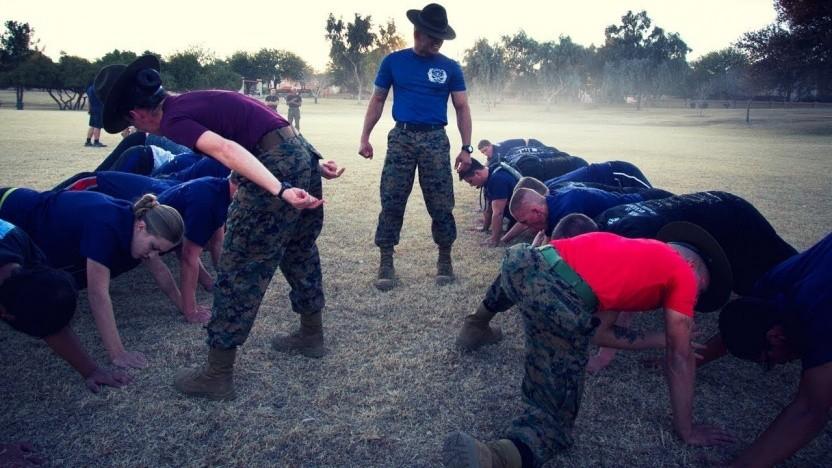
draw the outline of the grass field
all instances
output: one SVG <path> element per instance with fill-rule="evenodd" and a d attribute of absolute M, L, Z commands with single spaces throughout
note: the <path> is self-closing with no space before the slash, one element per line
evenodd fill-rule
<path fill-rule="evenodd" d="M 494 320 L 506 333 L 502 343 L 475 354 L 462 354 L 451 348 L 464 316 L 474 310 L 499 265 L 501 249 L 484 250 L 478 246 L 482 234 L 466 231 L 478 219 L 476 190 L 457 182 L 456 217 L 460 234 L 453 253 L 458 282 L 439 289 L 433 282 L 436 250 L 430 239 L 430 223 L 417 185 L 411 198 L 396 259 L 403 286 L 385 295 L 371 287 L 379 256 L 372 240 L 379 209 L 378 183 L 390 121 L 389 110 L 372 135 L 377 157 L 367 162 L 356 154 L 364 107 L 345 100 L 303 106 L 302 131 L 325 155 L 348 167 L 342 179 L 325 183 L 327 223 L 319 240 L 328 305 L 324 316 L 329 354 L 319 361 L 273 353 L 268 342 L 275 333 L 292 329 L 297 319 L 289 308 L 286 283 L 277 275 L 250 337 L 239 355 L 236 376 L 238 399 L 227 404 L 181 398 L 170 386 L 176 369 L 204 362 L 204 329 L 186 324 L 140 268 L 113 281 L 111 293 L 122 338 L 128 349 L 144 352 L 152 365 L 132 374 L 135 382 L 123 389 L 89 394 L 76 374 L 41 343 L 4 329 L 0 334 L 4 378 L 0 382 L 0 441 L 32 440 L 55 466 L 436 466 L 440 464 L 443 434 L 460 428 L 482 439 L 494 439 L 521 408 L 519 388 L 523 358 L 523 335 L 517 315 L 510 312 Z M 620 158 L 637 164 L 656 186 L 678 193 L 715 189 L 731 191 L 750 200 L 788 241 L 802 251 L 827 234 L 832 226 L 832 111 L 754 110 L 752 126 L 744 124 L 744 110 L 655 110 L 643 111 L 503 106 L 489 113 L 474 104 L 474 140 L 533 137 L 594 162 Z M 575 430 L 576 445 L 546 466 L 710 466 L 735 454 L 763 430 L 790 398 L 799 377 L 799 363 L 767 372 L 729 357 L 697 373 L 695 420 L 724 426 L 740 439 L 739 445 L 720 448 L 688 448 L 672 434 L 666 385 L 659 372 L 642 367 L 641 360 L 658 352 L 623 353 L 598 376 L 589 376 Z M 0 112 L 0 186 L 27 186 L 43 189 L 76 172 L 93 168 L 107 151 L 82 147 L 88 115 L 78 112 L 9 110 L 5 100 Z M 829 466 L 832 461 L 832 429 L 828 428 L 786 465 L 790 466 Z M 100 363 L 106 360 L 83 294 L 73 327 Z M 653 329 L 663 324 L 657 314 L 642 314 L 635 325 Z M 715 328 L 716 315 L 700 315 L 697 320 L 708 333 Z M 452 148 L 459 148 L 458 132 L 450 127 Z M 114 146 L 120 137 L 107 135 L 102 141 Z"/>

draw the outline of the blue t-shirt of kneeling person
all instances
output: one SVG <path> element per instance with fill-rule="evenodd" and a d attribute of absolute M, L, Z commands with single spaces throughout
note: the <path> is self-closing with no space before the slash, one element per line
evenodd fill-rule
<path fill-rule="evenodd" d="M 513 191 L 517 183 L 517 179 L 512 174 L 505 170 L 497 169 L 491 169 L 485 185 L 485 197 L 489 204 L 493 201 L 498 200 L 506 200 L 506 203 L 511 198 Z M 514 218 L 510 215 L 507 203 L 503 213 L 504 217 L 513 222 Z"/>
<path fill-rule="evenodd" d="M 158 199 L 160 203 L 171 206 L 179 212 L 183 219 L 185 227 L 185 238 L 197 245 L 204 247 L 216 231 L 225 224 L 228 210 L 231 200 L 229 189 L 229 181 L 224 178 L 204 177 L 179 184 L 159 194 Z"/>
<path fill-rule="evenodd" d="M 569 187 L 554 192 L 546 197 L 548 212 L 546 235 L 551 235 L 554 228 L 563 217 L 572 213 L 579 213 L 593 218 L 608 209 L 619 205 L 643 201 L 643 196 L 639 193 L 627 193 L 609 192 L 600 189 L 588 187 Z"/>

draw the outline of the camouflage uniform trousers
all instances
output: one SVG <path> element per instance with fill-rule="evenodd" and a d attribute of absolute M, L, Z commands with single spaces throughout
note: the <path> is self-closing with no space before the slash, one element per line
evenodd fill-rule
<path fill-rule="evenodd" d="M 523 414 L 514 419 L 505 437 L 529 448 L 536 466 L 542 465 L 559 451 L 570 447 L 573 443 L 571 432 L 579 409 L 583 388 L 585 367 L 588 359 L 588 345 L 598 319 L 593 319 L 593 308 L 577 295 L 572 287 L 554 272 L 538 250 L 525 243 L 508 248 L 501 267 L 500 286 L 506 299 L 517 305 L 523 317 L 526 340 L 525 372 L 522 384 L 523 399 L 526 406 Z"/>
<path fill-rule="evenodd" d="M 380 247 L 392 247 L 398 244 L 408 197 L 412 191 L 415 173 L 418 167 L 419 181 L 427 209 L 432 219 L 432 234 L 434 242 L 441 247 L 450 247 L 456 239 L 457 232 L 453 215 L 454 199 L 450 157 L 450 144 L 444 129 L 422 132 L 394 128 L 388 133 L 388 147 L 380 183 L 381 211 L 375 236 L 375 244 Z"/>
<path fill-rule="evenodd" d="M 300 118 L 300 107 L 294 106 L 288 106 L 287 120 L 289 121 L 290 125 L 293 124 L 296 129 L 300 130 L 299 124 Z"/>
<path fill-rule="evenodd" d="M 322 310 L 325 304 L 319 255 L 316 240 L 323 226 L 323 207 L 300 211 L 243 178 L 228 211 L 227 229 L 215 287 L 212 317 L 207 326 L 209 347 L 228 349 L 243 344 L 249 335 L 264 295 L 278 266 L 291 287 L 290 298 L 293 311 L 302 315 L 310 315 Z M 297 136 L 280 143 L 277 147 L 259 154 L 258 158 L 277 178 L 318 197 L 322 197 L 322 186 L 318 162 L 319 154 L 303 137 Z"/>

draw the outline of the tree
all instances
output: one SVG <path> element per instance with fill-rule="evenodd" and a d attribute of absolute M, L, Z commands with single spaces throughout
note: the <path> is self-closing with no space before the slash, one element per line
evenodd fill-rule
<path fill-rule="evenodd" d="M 521 30 L 512 36 L 502 36 L 501 40 L 503 49 L 505 50 L 506 78 L 510 81 L 513 88 L 522 95 L 529 93 L 535 93 L 535 89 L 538 83 L 537 73 L 540 58 L 539 53 L 540 44 L 534 39 L 528 36 L 525 31 Z"/>
<path fill-rule="evenodd" d="M 398 33 L 394 20 L 390 19 L 386 24 L 378 27 L 378 33 L 375 40 L 375 47 L 364 57 L 363 78 L 364 82 L 368 84 L 369 88 L 372 88 L 378 66 L 386 55 L 397 50 L 403 49 L 406 43 L 403 37 Z"/>
<path fill-rule="evenodd" d="M 233 70 L 231 66 L 225 61 L 221 60 L 217 60 L 206 65 L 203 70 L 210 88 L 214 89 L 231 90 L 238 90 L 240 85 L 241 76 Z"/>
<path fill-rule="evenodd" d="M 135 60 L 138 57 L 136 53 L 131 51 L 121 51 L 118 49 L 114 49 L 113 51 L 109 52 L 97 60 L 95 63 L 98 68 L 99 69 L 109 65 L 118 64 L 128 64 Z"/>
<path fill-rule="evenodd" d="M 0 81 L 0 86 L 11 86 L 16 89 L 17 97 L 17 109 L 22 111 L 24 107 L 23 98 L 24 90 L 35 88 L 53 88 L 58 86 L 58 72 L 56 64 L 48 57 L 37 50 L 31 54 L 21 63 L 13 69 L 5 73 Z"/>
<path fill-rule="evenodd" d="M 507 74 L 506 57 L 506 50 L 498 44 L 491 44 L 485 39 L 478 39 L 472 48 L 466 50 L 464 55 L 465 73 L 472 86 L 479 94 L 490 110 L 495 106 L 505 86 L 505 78 Z"/>
<path fill-rule="evenodd" d="M 787 25 L 800 56 L 800 60 L 804 66 L 802 68 L 802 79 L 815 89 L 819 95 L 832 96 L 832 2 L 826 1 L 786 0 L 776 0 L 775 5 L 778 15 L 778 21 Z"/>
<path fill-rule="evenodd" d="M 748 71 L 748 58 L 738 49 L 731 47 L 707 54 L 691 64 L 690 86 L 693 93 L 698 99 L 716 98 L 725 99 L 733 99 L 747 95 L 747 87 L 746 78 Z"/>
<path fill-rule="evenodd" d="M 357 101 L 361 101 L 363 94 L 363 84 L 367 62 L 366 58 L 376 41 L 376 34 L 372 32 L 371 15 L 364 17 L 356 13 L 353 22 L 346 23 L 340 18 L 336 20 L 331 12 L 326 24 L 326 37 L 330 42 L 330 67 L 336 79 L 343 80 L 345 84 L 353 86 L 357 91 Z"/>
<path fill-rule="evenodd" d="M 0 78 L 0 82 L 9 83 L 20 83 L 22 74 L 13 74 L 14 70 L 25 62 L 38 50 L 33 41 L 34 29 L 27 23 L 10 20 L 5 23 L 6 31 L 0 37 L 0 75 L 7 75 Z M 23 101 L 24 85 L 14 84 L 16 92 L 16 109 L 23 110 L 24 105 Z"/>
<path fill-rule="evenodd" d="M 758 84 L 763 87 L 776 90 L 786 100 L 790 100 L 794 91 L 798 88 L 801 78 L 806 75 L 804 57 L 789 32 L 776 23 L 760 30 L 749 32 L 743 35 L 736 45 L 747 55 L 751 64 L 751 73 Z"/>
<path fill-rule="evenodd" d="M 78 110 L 82 108 L 87 87 L 93 82 L 97 70 L 93 64 L 85 58 L 68 55 L 62 51 L 57 67 L 57 79 L 54 87 L 49 87 L 46 89 L 51 98 L 56 102 L 60 110 Z"/>
<path fill-rule="evenodd" d="M 605 30 L 605 43 L 598 53 L 605 63 L 603 76 L 604 88 L 610 98 L 619 99 L 628 95 L 636 95 L 639 110 L 644 97 L 660 94 L 671 82 L 680 81 L 684 76 L 674 76 L 685 73 L 686 56 L 690 49 L 677 33 L 666 33 L 662 28 L 653 25 L 645 10 L 635 14 L 629 10 L 621 19 L 621 25 L 609 25 Z M 616 76 L 615 73 L 623 73 L 623 76 Z M 621 92 L 629 93 L 624 95 L 617 94 Z M 624 80 L 635 80 L 628 83 Z"/>
<path fill-rule="evenodd" d="M 167 58 L 164 69 L 164 79 L 165 87 L 172 90 L 183 91 L 188 91 L 209 88 L 208 76 L 204 72 L 203 63 L 209 63 L 213 62 L 213 58 L 200 48 L 192 47 L 187 50 L 176 52 Z"/>
<path fill-rule="evenodd" d="M 536 53 L 538 69 L 537 74 L 537 81 L 544 100 L 549 107 L 559 95 L 569 95 L 576 99 L 587 80 L 588 75 L 587 68 L 587 49 L 580 45 L 575 43 L 567 36 L 561 36 L 557 42 L 551 41 L 540 44 Z"/>

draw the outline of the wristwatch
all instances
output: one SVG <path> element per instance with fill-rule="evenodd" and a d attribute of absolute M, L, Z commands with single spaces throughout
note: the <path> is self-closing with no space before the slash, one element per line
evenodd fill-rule
<path fill-rule="evenodd" d="M 464 145 L 462 146 L 462 150 L 466 151 L 467 153 L 472 154 L 474 151 L 474 149 L 472 145 L 468 144 L 469 145 Z"/>
<path fill-rule="evenodd" d="M 285 191 L 285 190 L 293 188 L 292 185 L 287 182 L 283 181 L 281 181 L 281 188 L 279 192 L 276 195 L 277 198 L 283 200 L 282 196 Z"/>

